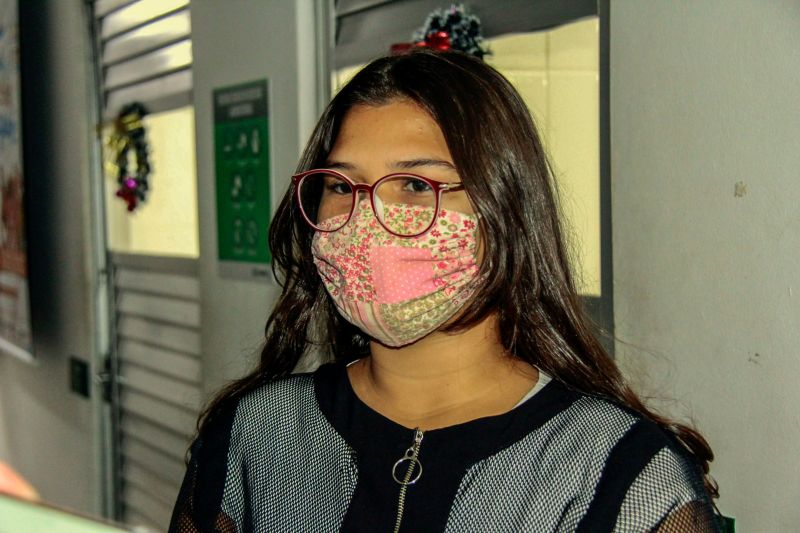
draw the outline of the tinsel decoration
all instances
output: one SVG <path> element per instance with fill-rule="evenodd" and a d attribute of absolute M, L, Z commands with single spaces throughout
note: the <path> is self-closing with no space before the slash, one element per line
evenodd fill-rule
<path fill-rule="evenodd" d="M 134 102 L 123 107 L 119 113 L 114 123 L 114 131 L 108 143 L 115 160 L 110 164 L 116 172 L 118 187 L 115 195 L 127 202 L 127 209 L 130 213 L 135 210 L 140 202 L 144 202 L 149 188 L 148 178 L 152 170 L 148 158 L 148 147 L 146 137 L 146 133 L 142 119 L 148 112 L 142 103 Z M 129 169 L 129 151 L 133 149 L 135 161 L 135 169 Z"/>
<path fill-rule="evenodd" d="M 482 35 L 481 23 L 479 18 L 473 14 L 468 13 L 463 4 L 452 4 L 448 9 L 436 9 L 428 15 L 424 25 L 413 34 L 413 43 L 401 43 L 392 45 L 391 50 L 394 54 L 406 52 L 414 47 L 425 47 L 440 51 L 453 50 L 461 51 L 482 59 L 490 52 L 482 46 L 484 39 Z"/>

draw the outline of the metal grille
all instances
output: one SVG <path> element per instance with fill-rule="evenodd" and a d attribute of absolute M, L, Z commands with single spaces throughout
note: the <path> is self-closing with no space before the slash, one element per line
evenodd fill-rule
<path fill-rule="evenodd" d="M 111 254 L 114 275 L 117 385 L 117 445 L 116 457 L 119 518 L 128 523 L 166 529 L 185 469 L 184 457 L 194 431 L 201 404 L 200 321 L 199 284 L 197 277 L 197 259 L 118 254 Z"/>
<path fill-rule="evenodd" d="M 94 7 L 104 120 L 116 115 L 122 106 L 133 101 L 143 102 L 150 112 L 160 112 L 191 104 L 192 72 L 191 23 L 188 0 L 96 0 Z"/>

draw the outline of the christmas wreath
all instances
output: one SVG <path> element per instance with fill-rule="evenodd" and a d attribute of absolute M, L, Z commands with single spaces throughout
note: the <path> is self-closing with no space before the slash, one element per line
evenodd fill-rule
<path fill-rule="evenodd" d="M 127 202 L 127 209 L 130 213 L 138 206 L 139 202 L 144 202 L 149 188 L 148 179 L 152 169 L 148 160 L 148 148 L 145 129 L 142 120 L 147 111 L 143 104 L 135 102 L 122 107 L 114 123 L 114 131 L 109 140 L 109 145 L 113 154 L 113 161 L 112 165 L 116 170 L 118 189 L 115 195 Z M 134 152 L 135 168 L 129 169 L 130 150 Z"/>

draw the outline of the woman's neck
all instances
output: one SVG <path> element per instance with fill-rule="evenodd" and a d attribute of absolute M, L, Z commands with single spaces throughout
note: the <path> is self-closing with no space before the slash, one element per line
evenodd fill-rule
<path fill-rule="evenodd" d="M 348 367 L 348 374 L 354 390 L 360 399 L 370 407 L 401 425 L 426 429 L 434 429 L 507 412 L 528 392 L 538 379 L 538 372 L 534 367 L 505 353 L 498 336 L 494 316 L 467 330 L 454 334 L 434 333 L 413 344 L 399 348 L 391 348 L 372 342 L 370 356 Z"/>

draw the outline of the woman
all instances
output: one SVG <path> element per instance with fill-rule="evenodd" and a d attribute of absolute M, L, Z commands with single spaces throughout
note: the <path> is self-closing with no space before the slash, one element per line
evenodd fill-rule
<path fill-rule="evenodd" d="M 258 370 L 224 389 L 205 412 L 171 524 L 174 531 L 700 531 L 718 530 L 710 498 L 717 492 L 706 474 L 713 453 L 698 432 L 650 412 L 633 393 L 591 332 L 574 287 L 557 212 L 552 174 L 528 110 L 509 82 L 483 62 L 457 52 L 417 52 L 374 60 L 333 98 L 314 131 L 272 225 L 269 239 L 283 282 L 283 291 L 266 327 L 266 340 Z M 305 354 L 321 353 L 333 360 L 312 373 L 290 375 Z"/>

